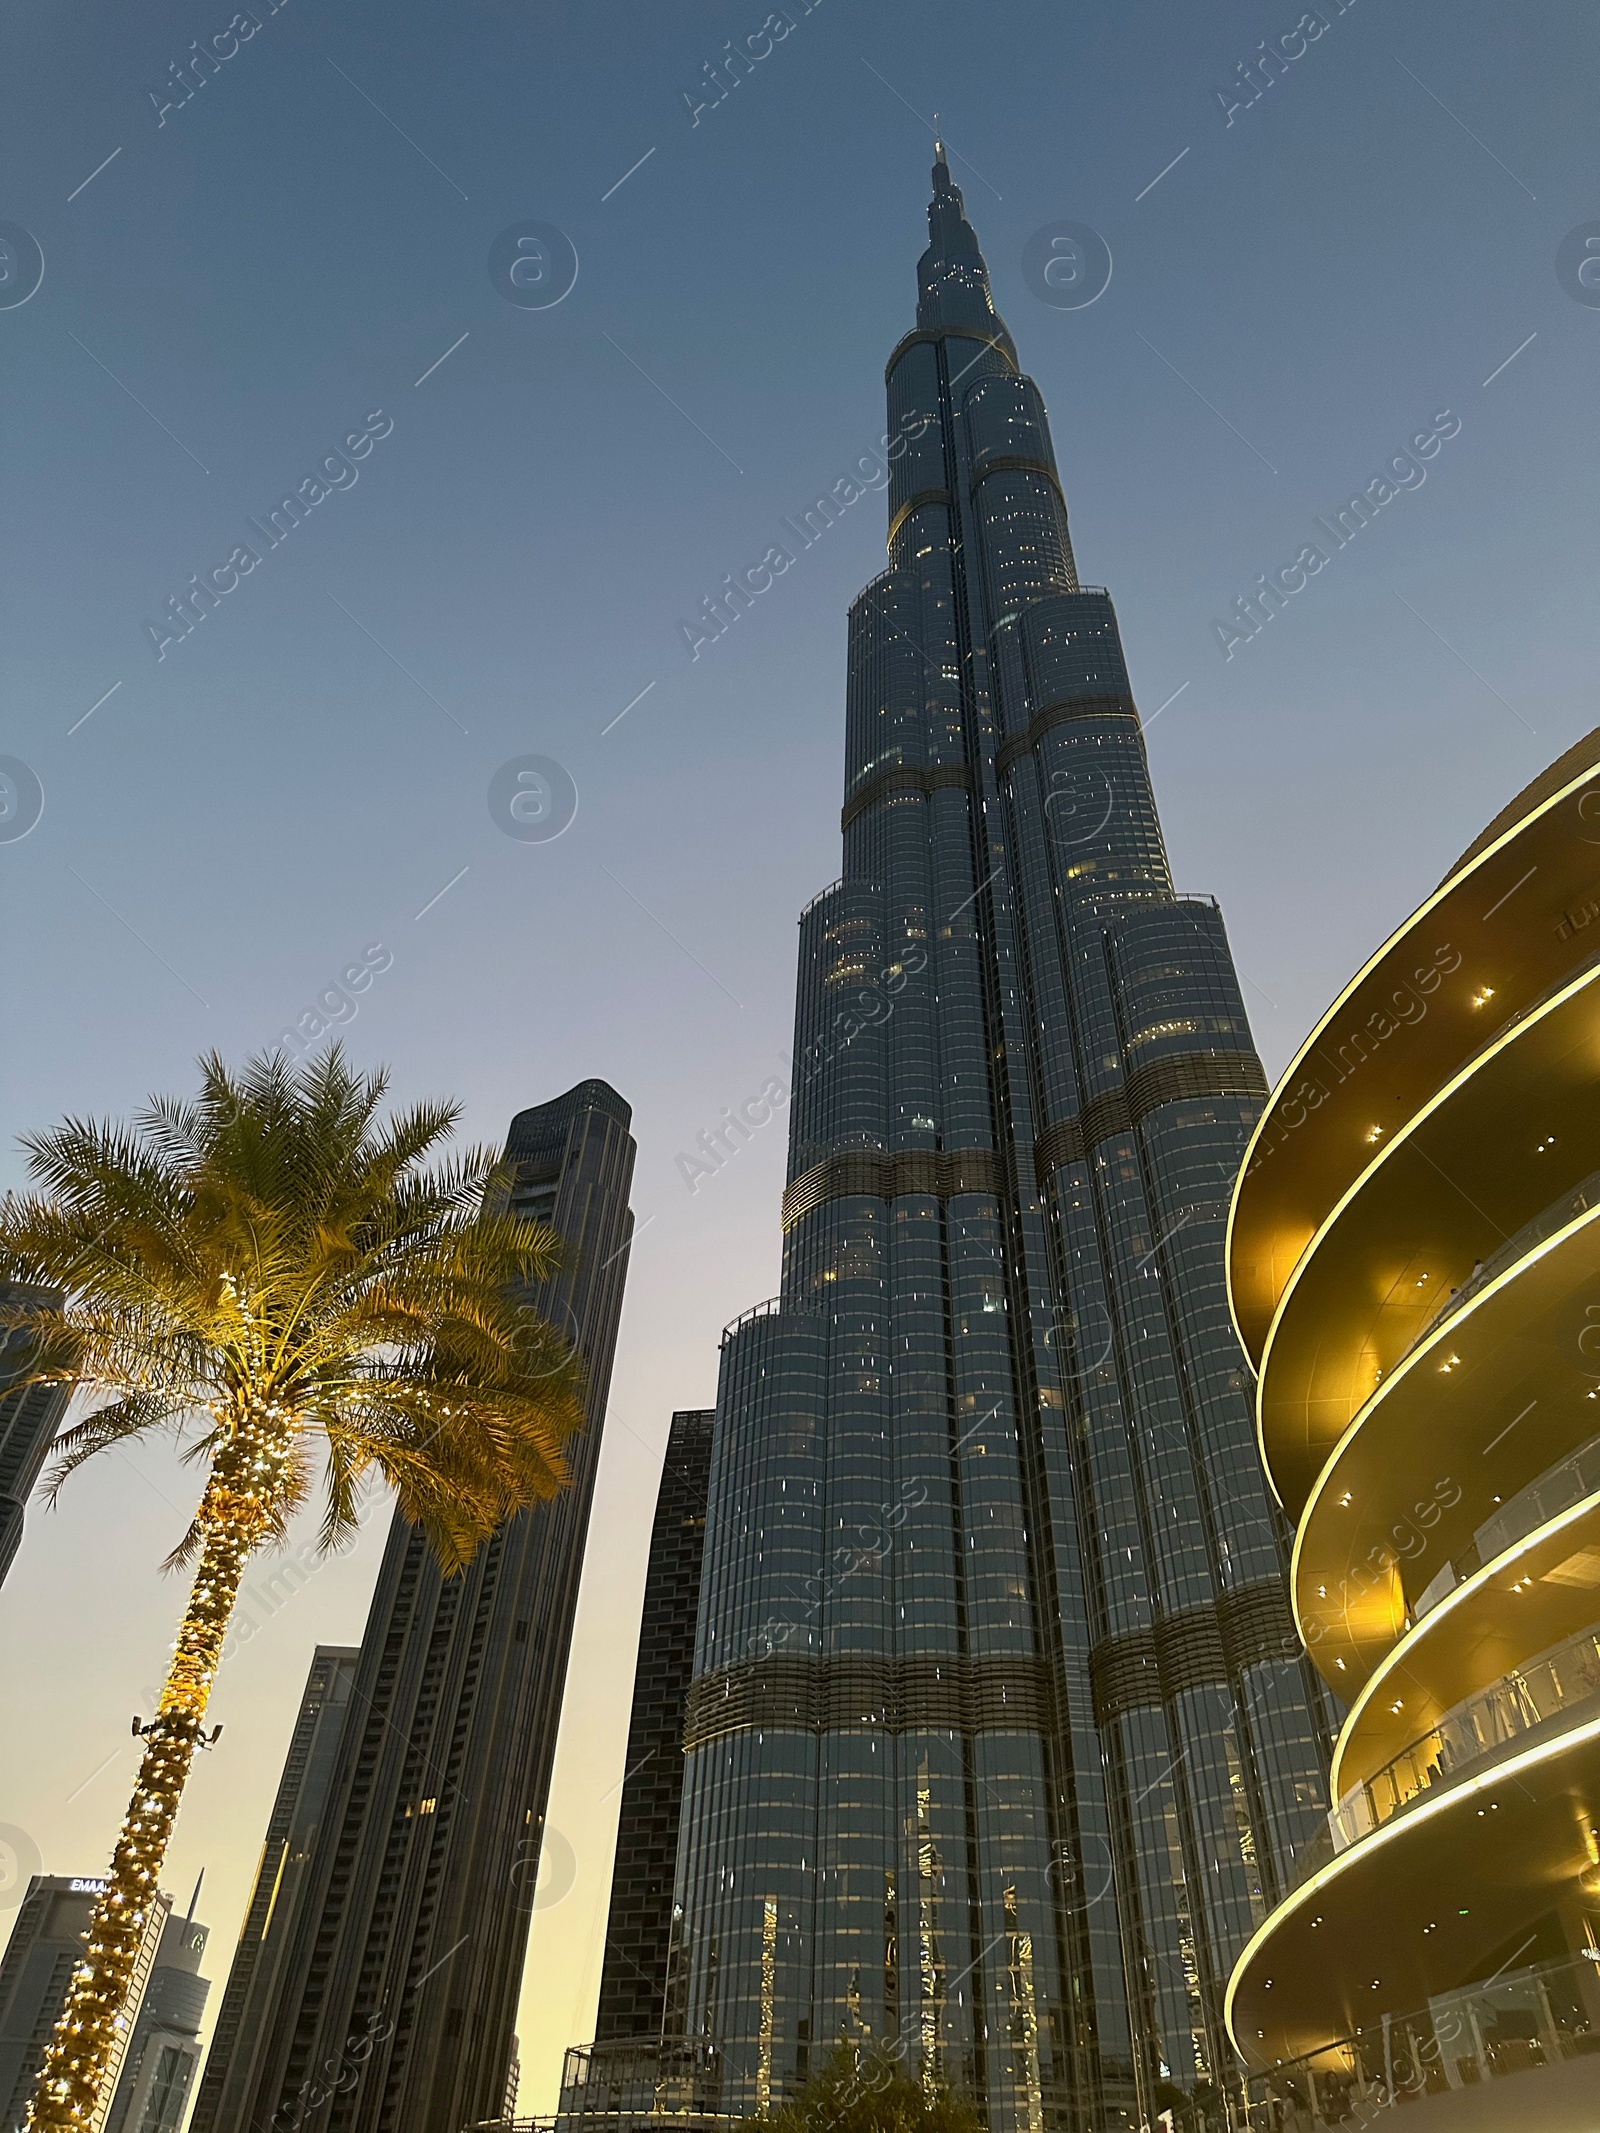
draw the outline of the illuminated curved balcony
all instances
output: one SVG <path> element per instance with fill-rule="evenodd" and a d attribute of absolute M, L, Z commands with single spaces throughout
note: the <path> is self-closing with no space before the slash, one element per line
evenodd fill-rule
<path fill-rule="evenodd" d="M 1526 1744 L 1531 1737 L 1571 1731 L 1590 1719 L 1600 1725 L 1600 1633 L 1588 1626 L 1558 1645 L 1509 1670 L 1487 1688 L 1476 1690 L 1364 1777 L 1335 1765 L 1334 1789 L 1339 1800 L 1328 1819 L 1335 1853 L 1377 1830 L 1411 1806 Z M 1593 1581 L 1586 1585 L 1588 1611 L 1593 1613 L 1593 1594 L 1600 1581 L 1600 1548 L 1578 1550 Z M 1395 1713 L 1404 1711 L 1404 1698 L 1389 1707 Z"/>
<path fill-rule="evenodd" d="M 1583 931 L 1600 913 L 1600 734 L 1597 728 L 1516 797 L 1430 896 L 1351 981 L 1301 1046 L 1272 1096 L 1252 1138 L 1228 1222 L 1229 1289 L 1237 1329 L 1251 1359 L 1260 1359 L 1273 1313 L 1307 1244 L 1382 1145 L 1369 1136 L 1415 1114 L 1482 1044 L 1486 1017 L 1502 1018 L 1539 998 L 1575 960 Z"/>
<path fill-rule="evenodd" d="M 1406 1750 L 1419 1731 L 1439 1724 L 1476 1694 L 1487 1675 L 1509 1678 L 1532 1663 L 1526 1655 L 1548 1651 L 1589 1629 L 1600 1607 L 1600 1445 L 1597 1437 L 1577 1456 L 1562 1462 L 1530 1492 L 1536 1503 L 1512 1503 L 1513 1522 L 1490 1519 L 1463 1553 L 1443 1566 L 1417 1628 L 1373 1671 L 1347 1716 L 1334 1757 L 1332 1783 L 1336 1799 Z M 1554 1507 L 1570 1488 L 1572 1498 Z"/>
<path fill-rule="evenodd" d="M 1593 1097 L 1600 1066 L 1600 962 L 1557 986 L 1486 1044 L 1411 1116 L 1381 1138 L 1376 1157 L 1328 1214 L 1281 1295 L 1262 1353 L 1257 1423 L 1263 1457 L 1284 1508 L 1297 1517 L 1321 1470 L 1360 1407 L 1426 1331 L 1441 1298 L 1468 1281 L 1480 1263 L 1549 1203 L 1556 1165 L 1571 1179 L 1600 1167 L 1600 1106 Z"/>
<path fill-rule="evenodd" d="M 1600 1295 L 1600 1181 L 1586 1180 L 1510 1239 L 1504 1266 L 1494 1257 L 1445 1307 L 1362 1406 L 1319 1476 L 1302 1513 L 1294 1552 L 1293 1591 L 1297 1625 L 1325 1679 L 1347 1702 L 1355 1697 L 1412 1621 L 1427 1611 L 1423 1598 L 1446 1563 L 1464 1555 L 1478 1526 L 1525 1485 L 1593 1435 L 1600 1415 L 1600 1319 L 1588 1315 L 1590 1299 Z"/>
<path fill-rule="evenodd" d="M 1317 2133 L 1322 2128 L 1368 2127 L 1394 2105 L 1420 2105 L 1427 2097 L 1441 2100 L 1422 2125 L 1437 2128 L 1453 2096 L 1481 2130 L 1483 2104 L 1503 2109 L 1501 2123 L 1548 2133 L 1592 2133 L 1594 2096 L 1600 2069 L 1600 1965 L 1582 1956 L 1510 1969 L 1489 1983 L 1440 1996 L 1432 2002 L 1365 2024 L 1322 2050 L 1255 2075 L 1247 2086 L 1252 2124 L 1279 2133 Z M 1537 2091 L 1515 2087 L 1484 2096 L 1490 2086 L 1532 2073 L 1541 2075 Z"/>
<path fill-rule="evenodd" d="M 1600 2042 L 1600 732 L 1594 733 L 1518 798 L 1340 999 L 1274 1098 L 1233 1201 L 1229 1277 L 1237 1321 L 1259 1363 L 1257 1430 L 1270 1479 L 1296 1526 L 1292 1579 L 1295 1618 L 1317 1667 L 1348 1707 L 1335 1752 L 1327 1830 L 1299 1855 L 1298 1881 L 1245 1948 L 1228 1987 L 1229 2032 L 1252 2075 L 1289 2067 L 1266 2124 L 1339 2124 L 1349 2082 L 1368 2078 L 1373 2037 L 1530 1962 L 1551 1974 L 1581 1958 L 1593 1987 L 1569 2034 Z M 1545 2117 L 1458 2116 L 1434 2098 L 1420 2127 L 1545 2125 Z M 1549 2019 L 1540 2080 L 1572 2055 Z M 1546 2112 L 1546 2091 L 1527 2087 L 1514 2108 Z M 1350 1040 L 1364 1014 L 1372 1042 Z"/>
<path fill-rule="evenodd" d="M 1251 1939 L 1235 1967 L 1226 1998 L 1228 2029 L 1248 2067 L 1256 2069 L 1318 2053 L 1381 2013 L 1422 2004 L 1492 1970 L 1516 1950 L 1519 1937 L 1538 1939 L 1537 1922 L 1600 1888 L 1600 1696 L 1566 1702 L 1549 1719 L 1495 1744 L 1432 1785 L 1419 1784 L 1377 1825 L 1318 1862 Z M 1367 1809 L 1352 1809 L 1347 1828 Z"/>

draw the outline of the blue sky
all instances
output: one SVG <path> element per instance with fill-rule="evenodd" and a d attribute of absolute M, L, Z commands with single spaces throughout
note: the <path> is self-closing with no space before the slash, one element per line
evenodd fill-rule
<path fill-rule="evenodd" d="M 160 87 L 194 42 L 229 41 L 225 0 L 69 19 L 31 0 L 15 9 L 0 213 L 43 246 L 43 285 L 4 310 L 8 619 L 1 746 L 43 783 L 43 818 L 0 854 L 12 1035 L 0 1067 L 7 1181 L 17 1133 L 73 1110 L 117 1114 L 188 1079 L 196 1052 L 267 1044 L 376 948 L 346 1032 L 358 1060 L 391 1062 L 398 1094 L 459 1093 L 473 1137 L 497 1138 L 514 1110 L 601 1073 L 635 1105 L 640 1222 L 554 1814 L 576 1858 L 572 1892 L 538 1916 L 525 2027 L 533 2108 L 591 2015 L 645 1531 L 669 1410 L 711 1400 L 720 1326 L 777 1286 L 781 1126 L 690 1194 L 675 1158 L 781 1068 L 790 1041 L 795 914 L 837 872 L 845 608 L 883 561 L 884 506 L 867 497 L 697 660 L 679 626 L 882 433 L 882 362 L 911 321 L 935 108 L 1021 354 L 1049 402 L 1081 572 L 1119 604 L 1179 885 L 1221 898 L 1268 1069 L 1512 791 L 1594 723 L 1596 312 L 1557 278 L 1561 240 L 1599 214 L 1590 103 L 1600 24 L 1576 3 L 1520 15 L 1478 0 L 1325 0 L 1323 31 L 1249 107 L 1219 97 L 1264 39 L 1294 38 L 1298 5 L 813 4 L 722 104 L 691 114 L 702 67 L 762 24 L 760 5 L 282 3 L 181 108 Z M 158 1670 L 180 1595 L 154 1568 L 176 1535 L 188 1476 L 158 1451 L 82 1479 L 32 1531 L 0 1602 L 0 1686 L 36 1751 L 0 1772 L 0 1820 L 28 1831 L 52 1871 L 94 1871 L 109 1846 L 127 1775 L 127 1715 Z M 230 1947 L 311 1644 L 359 1634 L 378 1526 L 231 1660 L 217 1692 L 233 1753 L 207 1758 L 173 1852 L 175 1887 L 204 1865 L 218 1948 Z M 1256 637 L 1225 658 L 1211 625 L 1445 411 L 1460 428 Z M 348 436 L 375 438 L 288 535 L 159 658 L 147 626 Z M 1027 239 L 1062 218 L 1099 231 L 1115 262 L 1106 294 L 1081 311 L 1041 303 L 1021 273 Z M 502 835 L 487 798 L 496 771 L 520 755 L 554 760 L 577 792 L 571 826 L 543 842 Z M 578 279 L 551 309 L 506 303 L 488 273 L 496 238 L 529 220 L 565 233 Z"/>

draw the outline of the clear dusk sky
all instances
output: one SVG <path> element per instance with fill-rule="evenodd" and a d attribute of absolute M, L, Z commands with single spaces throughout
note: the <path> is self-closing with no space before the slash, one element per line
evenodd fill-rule
<path fill-rule="evenodd" d="M 722 1324 L 777 1288 L 781 1123 L 690 1192 L 676 1158 L 782 1071 L 790 1047 L 795 917 L 838 870 L 846 604 L 884 561 L 885 507 L 869 494 L 693 659 L 680 627 L 883 431 L 882 364 L 911 322 L 936 109 L 1025 367 L 1040 380 L 1056 434 L 1080 570 L 1117 600 L 1179 887 L 1222 900 L 1271 1073 L 1342 982 L 1521 783 L 1596 722 L 1597 310 L 1557 253 L 1592 222 L 1600 236 L 1593 89 L 1600 19 L 1577 0 L 785 0 L 792 26 L 720 105 L 699 110 L 706 64 L 766 14 L 764 0 L 252 0 L 252 34 L 229 31 L 234 0 L 155 0 L 133 10 L 10 10 L 0 221 L 30 233 L 43 283 L 24 304 L 31 254 L 1 230 L 6 623 L 1 746 L 41 782 L 43 817 L 1 846 L 4 1183 L 18 1132 L 184 1088 L 202 1048 L 258 1049 L 371 951 L 375 973 L 346 1025 L 360 1063 L 392 1065 L 397 1097 L 455 1092 L 474 1140 L 590 1074 L 632 1102 L 638 1229 L 551 1812 L 573 1864 L 536 1918 L 521 2028 L 524 2109 L 552 2109 L 562 2046 L 587 2038 L 595 2000 L 644 1551 L 669 1411 L 711 1403 Z M 0 1816 L 51 1872 L 103 1869 L 133 1769 L 129 1716 L 149 1706 L 181 1602 L 156 1566 L 182 1530 L 193 1477 L 159 1448 L 105 1461 L 36 1514 L 0 1598 Z M 202 1865 L 214 2010 L 313 1644 L 358 1640 L 388 1511 L 252 1632 L 220 1675 L 221 1748 L 201 1760 L 170 1856 L 185 1895 Z M 1026 241 L 1045 224 L 1090 224 L 1111 248 L 1111 285 L 1087 308 L 1047 304 L 1023 277 Z M 488 789 L 523 755 L 554 759 L 572 779 L 577 813 L 559 839 L 501 833 Z M 502 233 L 552 224 L 576 250 L 577 279 L 557 305 L 507 302 L 488 271 Z M 1417 436 L 1453 424 L 1358 538 L 1336 552 L 1313 528 Z M 1328 564 L 1230 659 L 1212 625 L 1309 542 Z M 374 439 L 270 550 L 248 523 L 366 430 Z M 243 543 L 261 557 L 181 639 L 160 623 Z M 193 46 L 234 48 L 186 104 L 169 71 Z M 1268 49 L 1300 47 L 1247 106 L 1237 69 Z"/>

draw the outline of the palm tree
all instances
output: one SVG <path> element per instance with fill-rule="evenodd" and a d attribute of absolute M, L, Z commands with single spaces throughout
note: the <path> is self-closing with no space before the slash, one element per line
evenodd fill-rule
<path fill-rule="evenodd" d="M 380 1120 L 387 1074 L 355 1075 L 337 1048 L 298 1069 L 279 1053 L 252 1059 L 235 1077 L 215 1054 L 202 1059 L 195 1100 L 153 1099 L 131 1127 L 72 1120 L 23 1140 L 34 1190 L 0 1204 L 0 1278 L 25 1286 L 4 1311 L 34 1342 L 31 1382 L 70 1382 L 91 1404 L 60 1439 L 49 1494 L 95 1453 L 157 1432 L 173 1433 L 206 1476 L 198 1510 L 167 1565 L 195 1563 L 192 1589 L 104 1892 L 33 2095 L 30 2128 L 87 2129 L 94 2113 L 244 1571 L 254 1552 L 281 1541 L 323 1467 L 321 1546 L 335 1548 L 355 1532 L 358 1483 L 373 1469 L 394 1488 L 401 1513 L 422 1527 L 447 1574 L 460 1571 L 503 1520 L 566 1484 L 562 1446 L 582 1421 L 579 1366 L 564 1341 L 526 1302 L 526 1286 L 555 1270 L 558 1238 L 512 1212 L 508 1176 L 485 1149 L 431 1163 L 461 1107 L 440 1101 Z"/>
<path fill-rule="evenodd" d="M 982 2133 L 982 2120 L 970 2103 L 933 2075 L 919 2055 L 908 2061 L 896 2043 L 875 2047 L 870 2043 L 841 2041 L 799 2091 L 767 2115 L 745 2120 L 739 2133 Z"/>

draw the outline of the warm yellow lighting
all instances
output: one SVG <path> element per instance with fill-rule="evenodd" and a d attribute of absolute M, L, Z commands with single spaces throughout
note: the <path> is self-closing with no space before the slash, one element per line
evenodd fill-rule
<path fill-rule="evenodd" d="M 1319 1851 L 1246 1946 L 1227 1988 L 1226 2021 L 1253 2069 L 1287 2061 L 1346 2072 L 1351 2027 L 1396 2019 L 1477 1977 L 1528 1940 L 1559 1888 L 1578 1904 L 1600 1907 L 1600 1723 L 1575 1660 L 1544 1702 L 1541 1685 L 1575 1629 L 1600 1570 L 1600 1523 L 1574 1502 L 1566 1563 L 1555 1562 L 1553 1496 L 1500 1528 L 1484 1523 L 1572 1452 L 1575 1393 L 1600 1403 L 1600 1367 L 1575 1348 L 1566 1297 L 1600 1292 L 1600 1209 L 1586 1183 L 1600 1156 L 1592 1083 L 1600 964 L 1572 965 L 1574 935 L 1600 912 L 1589 855 L 1572 832 L 1580 798 L 1600 807 L 1600 727 L 1506 812 L 1321 1018 L 1256 1128 L 1229 1218 L 1229 1279 L 1235 1322 L 1259 1371 L 1258 1440 L 1280 1502 L 1296 1525 L 1295 1606 L 1312 1658 L 1349 1710 L 1334 1758 L 1333 1859 Z M 1399 1967 L 1361 1982 L 1375 1896 Z M 1475 943 L 1506 971 L 1506 983 L 1440 981 Z M 1431 1380 L 1464 1368 L 1449 1331 L 1473 1345 L 1474 1388 L 1445 1396 Z M 1505 1807 L 1501 1846 L 1485 1831 L 1467 1868 L 1465 1826 Z M 1471 1019 L 1505 993 L 1487 1036 Z M 1477 1904 L 1443 1904 L 1472 1875 Z M 1471 1732 L 1490 1707 L 1510 1731 Z M 1553 1157 L 1536 1180 L 1522 1158 Z"/>

